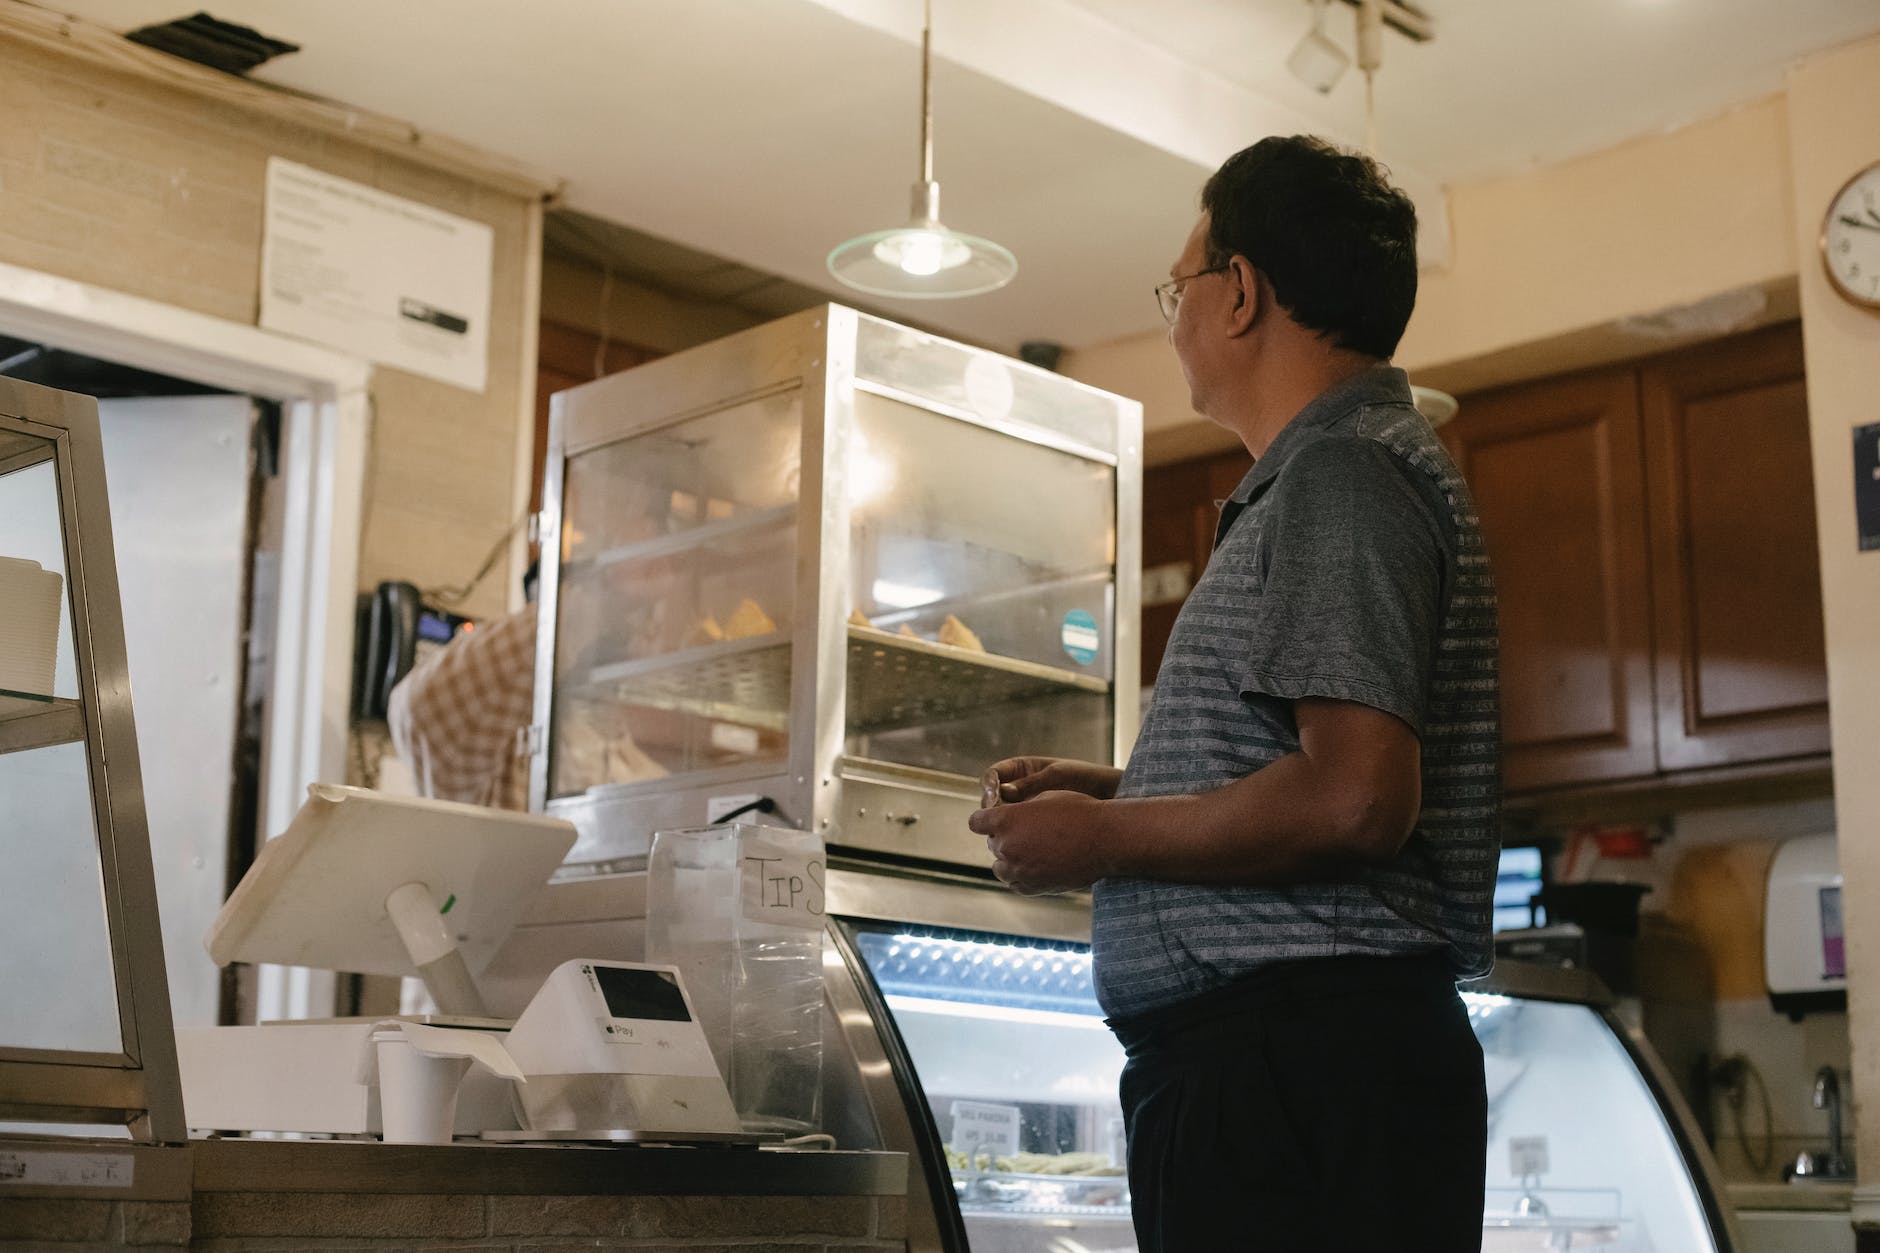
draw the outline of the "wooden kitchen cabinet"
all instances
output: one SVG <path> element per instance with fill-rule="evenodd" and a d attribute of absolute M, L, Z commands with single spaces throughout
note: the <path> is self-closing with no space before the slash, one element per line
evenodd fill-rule
<path fill-rule="evenodd" d="M 1466 398 L 1463 409 L 1444 434 L 1475 497 L 1499 592 L 1504 781 L 1510 790 L 1642 776 L 1655 771 L 1649 560 L 1644 471 L 1635 371 L 1619 369 L 1545 381 Z"/>
<path fill-rule="evenodd" d="M 1514 793 L 1820 754 L 1828 750 L 1825 667 L 1810 455 L 1799 328 L 1784 325 L 1630 365 L 1530 383 L 1464 398 L 1460 415 L 1443 433 L 1475 494 L 1501 594 L 1504 779 Z"/>
<path fill-rule="evenodd" d="M 1827 684 L 1812 467 L 1800 329 L 1790 325 L 1662 358 L 1640 370 L 1651 519 L 1658 759 L 1662 769 L 1673 770 L 1828 752 Z"/>

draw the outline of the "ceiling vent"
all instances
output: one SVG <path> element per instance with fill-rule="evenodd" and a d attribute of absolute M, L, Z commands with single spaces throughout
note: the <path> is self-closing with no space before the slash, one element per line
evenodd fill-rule
<path fill-rule="evenodd" d="M 242 75 L 274 57 L 298 51 L 299 46 L 263 35 L 252 29 L 219 20 L 203 11 L 192 16 L 138 29 L 124 36 L 131 41 L 232 75 Z"/>

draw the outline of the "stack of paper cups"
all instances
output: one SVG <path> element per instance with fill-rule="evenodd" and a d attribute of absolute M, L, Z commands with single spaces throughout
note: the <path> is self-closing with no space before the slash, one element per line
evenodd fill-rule
<path fill-rule="evenodd" d="M 62 576 L 29 560 L 0 557 L 0 689 L 44 697 L 52 696 L 60 614 Z"/>

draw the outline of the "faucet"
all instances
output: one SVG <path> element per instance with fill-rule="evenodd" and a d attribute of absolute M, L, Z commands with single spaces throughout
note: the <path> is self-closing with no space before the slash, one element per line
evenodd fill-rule
<path fill-rule="evenodd" d="M 1830 1145 L 1826 1159 L 1819 1163 L 1816 1173 L 1818 1177 L 1835 1179 L 1851 1177 L 1851 1171 L 1844 1155 L 1841 1094 L 1837 1073 L 1833 1067 L 1825 1065 L 1816 1073 L 1812 1099 L 1814 1108 L 1828 1110 Z"/>

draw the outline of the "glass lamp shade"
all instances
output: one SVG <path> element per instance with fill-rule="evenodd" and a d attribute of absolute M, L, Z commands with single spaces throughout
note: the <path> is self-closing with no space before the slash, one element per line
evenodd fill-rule
<path fill-rule="evenodd" d="M 1432 427 L 1439 427 L 1454 418 L 1460 406 L 1455 397 L 1445 392 L 1425 386 L 1412 385 L 1411 390 L 1415 405 Z"/>
<path fill-rule="evenodd" d="M 905 226 L 861 235 L 838 246 L 829 253 L 826 265 L 831 275 L 846 286 L 872 295 L 900 298 L 935 298 L 969 296 L 992 291 L 1009 283 L 1017 272 L 1017 261 L 1010 251 L 992 241 L 950 230 L 936 221 L 915 219 Z"/>

